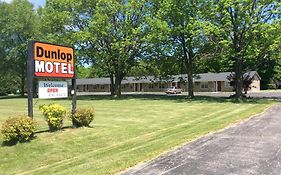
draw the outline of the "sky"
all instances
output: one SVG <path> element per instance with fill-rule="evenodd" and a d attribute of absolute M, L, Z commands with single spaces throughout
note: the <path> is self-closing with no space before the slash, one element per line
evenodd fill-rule
<path fill-rule="evenodd" d="M 35 8 L 39 7 L 40 6 L 44 6 L 46 1 L 47 0 L 28 0 L 32 3 L 33 3 Z M 0 0 L 1 1 L 8 2 L 8 3 L 12 1 L 13 0 Z"/>

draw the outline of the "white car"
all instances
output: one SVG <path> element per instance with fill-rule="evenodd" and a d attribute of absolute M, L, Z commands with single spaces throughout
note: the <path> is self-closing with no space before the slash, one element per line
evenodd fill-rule
<path fill-rule="evenodd" d="M 164 92 L 167 94 L 178 94 L 182 93 L 182 89 L 178 88 L 174 86 L 170 87 Z"/>

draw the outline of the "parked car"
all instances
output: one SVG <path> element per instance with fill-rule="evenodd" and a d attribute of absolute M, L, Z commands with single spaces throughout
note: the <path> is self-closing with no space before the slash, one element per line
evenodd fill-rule
<path fill-rule="evenodd" d="M 178 88 L 174 86 L 170 87 L 164 92 L 167 94 L 178 94 L 182 93 L 182 89 Z"/>

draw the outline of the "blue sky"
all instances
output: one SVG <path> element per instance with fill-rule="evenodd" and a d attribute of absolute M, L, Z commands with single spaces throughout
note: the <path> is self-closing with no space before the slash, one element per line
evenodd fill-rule
<path fill-rule="evenodd" d="M 39 6 L 44 6 L 46 2 L 46 0 L 29 0 L 30 2 L 34 4 L 35 8 L 37 8 Z M 13 0 L 0 0 L 0 1 L 4 1 L 9 3 L 10 2 Z"/>
<path fill-rule="evenodd" d="M 35 7 L 42 6 L 46 5 L 45 4 L 45 1 L 47 0 L 29 0 L 30 2 L 34 4 Z"/>

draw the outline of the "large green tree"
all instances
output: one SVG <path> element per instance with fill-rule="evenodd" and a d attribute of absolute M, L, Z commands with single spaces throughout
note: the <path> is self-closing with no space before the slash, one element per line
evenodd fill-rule
<path fill-rule="evenodd" d="M 6 79 L 6 81 L 10 81 L 12 82 L 16 80 L 17 83 L 13 84 L 14 87 L 20 88 L 21 94 L 23 96 L 26 87 L 27 67 L 27 59 L 28 57 L 27 52 L 28 42 L 34 38 L 37 31 L 38 21 L 36 17 L 36 13 L 33 8 L 32 4 L 26 0 L 14 0 L 10 3 L 0 3 L 0 23 L 1 27 L 0 36 L 0 53 L 2 57 L 0 63 L 1 69 L 0 73 L 3 75 L 0 77 L 8 77 L 9 74 L 13 75 L 13 80 Z M 12 83 L 6 83 L 10 85 Z"/>
<path fill-rule="evenodd" d="M 225 48 L 222 53 L 229 56 L 230 60 L 234 63 L 234 70 L 236 77 L 235 82 L 235 98 L 242 98 L 242 76 L 245 71 L 251 55 L 256 55 L 252 52 L 249 52 L 254 42 L 258 40 L 258 36 L 261 31 L 260 29 L 264 26 L 269 24 L 273 21 L 279 18 L 280 9 L 280 5 L 277 1 L 265 0 L 260 1 L 256 0 L 242 0 L 244 1 L 236 0 L 222 0 L 218 1 L 210 1 L 209 10 L 208 10 L 212 15 L 208 16 L 209 20 L 219 29 L 215 36 L 217 38 L 218 44 Z"/>
<path fill-rule="evenodd" d="M 194 97 L 193 86 L 193 69 L 194 61 L 200 54 L 203 47 L 206 42 L 206 38 L 205 35 L 208 35 L 209 31 L 212 27 L 208 21 L 204 21 L 204 10 L 206 5 L 205 1 L 198 1 L 162 0 L 152 0 L 153 11 L 150 24 L 153 32 L 150 37 L 152 41 L 159 39 L 162 44 L 157 48 L 159 52 L 162 52 L 166 55 L 162 58 L 168 57 L 172 57 L 178 60 L 179 65 L 183 62 L 185 66 L 186 72 L 188 75 L 188 94 L 190 97 Z"/>
<path fill-rule="evenodd" d="M 256 38 L 251 44 L 247 53 L 248 57 L 249 57 L 248 61 L 246 65 L 248 69 L 257 70 L 262 78 L 261 83 L 261 88 L 267 88 L 268 83 L 269 84 L 277 81 L 281 81 L 281 37 L 280 33 L 281 27 L 281 19 L 275 19 L 269 22 L 271 23 L 266 23 L 262 25 L 258 28 L 258 32 Z"/>
<path fill-rule="evenodd" d="M 106 70 L 111 81 L 111 94 L 119 96 L 121 95 L 121 82 L 131 69 L 141 57 L 141 54 L 145 47 L 145 42 L 144 38 L 146 30 L 145 19 L 148 12 L 148 4 L 146 0 L 119 1 L 115 0 L 98 0 L 96 6 L 96 10 L 90 20 L 90 24 L 86 31 L 88 36 L 86 40 L 90 48 L 94 50 L 91 57 L 94 58 L 97 65 L 103 69 Z"/>
<path fill-rule="evenodd" d="M 64 1 L 60 0 L 51 0 L 47 2 L 46 7 L 41 13 L 42 19 L 46 24 L 46 40 L 52 40 L 59 41 L 55 38 L 60 38 L 61 41 L 72 45 L 76 48 L 79 61 L 83 64 L 83 61 L 87 61 L 93 64 L 101 71 L 98 72 L 104 72 L 111 80 L 111 94 L 119 96 L 121 95 L 121 82 L 123 79 L 140 58 L 145 46 L 145 42 L 144 38 L 146 30 L 145 21 L 146 16 L 148 13 L 149 3 L 145 0 L 133 0 L 129 1 L 123 0 L 100 0 L 92 1 L 82 0 L 76 1 L 68 0 Z"/>

